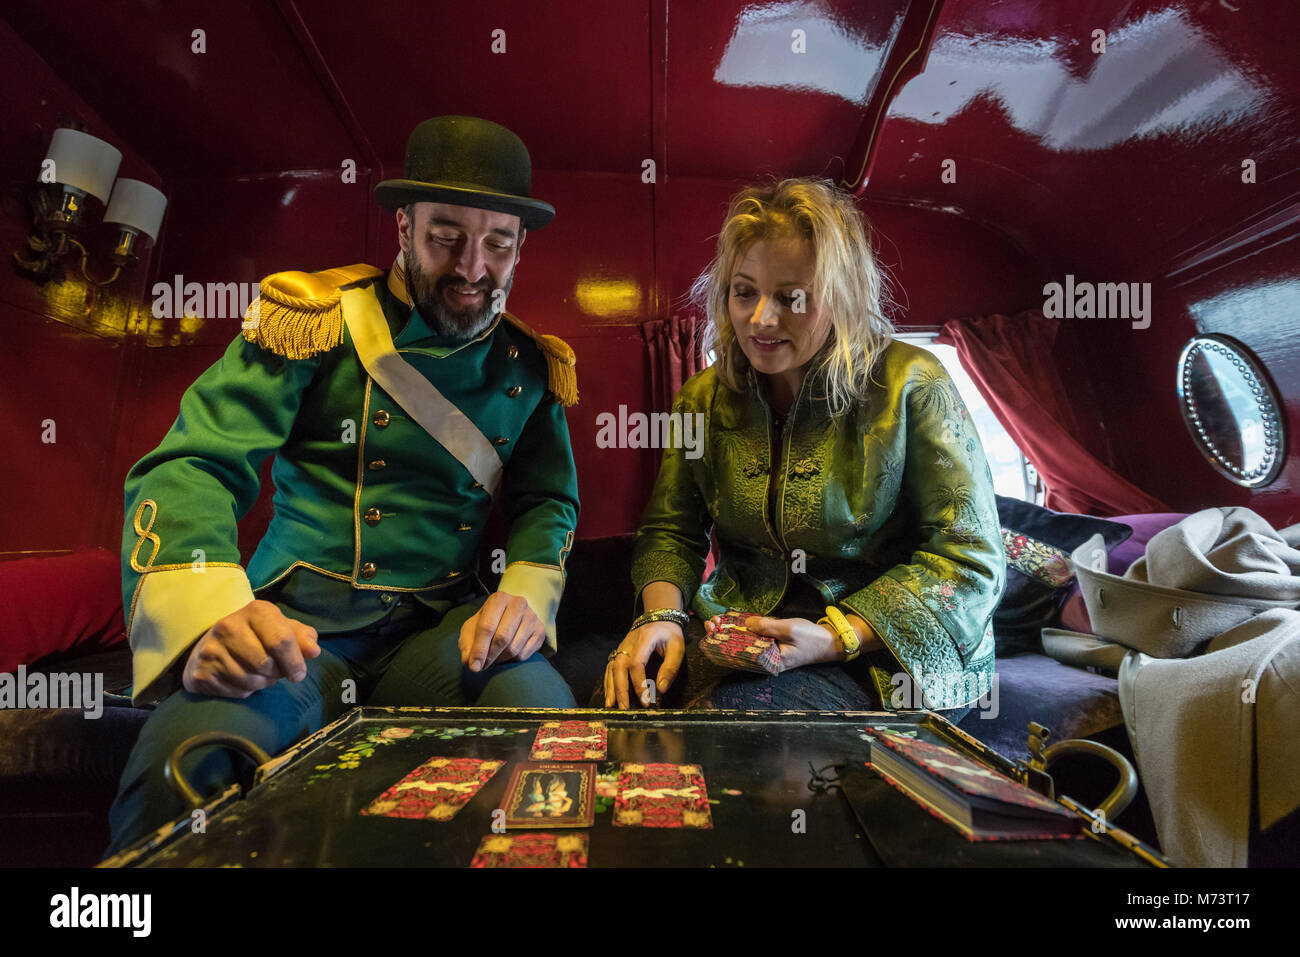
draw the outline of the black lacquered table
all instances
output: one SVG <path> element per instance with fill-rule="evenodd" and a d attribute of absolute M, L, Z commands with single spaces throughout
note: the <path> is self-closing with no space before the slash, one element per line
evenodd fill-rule
<path fill-rule="evenodd" d="M 492 811 L 501 803 L 513 765 L 526 760 L 540 724 L 557 719 L 604 721 L 608 728 L 608 762 L 595 762 L 598 771 L 613 772 L 620 762 L 698 764 L 703 770 L 713 823 L 711 829 L 615 827 L 607 802 L 599 803 L 589 835 L 589 867 L 1146 866 L 1160 859 L 1113 827 L 1098 834 L 1081 815 L 1081 838 L 1071 840 L 971 842 L 863 766 L 870 751 L 864 727 L 885 727 L 949 745 L 994 769 L 1032 783 L 1035 777 L 931 712 L 863 712 L 575 711 L 359 707 L 260 767 L 247 794 L 234 787 L 203 805 L 203 832 L 196 832 L 191 814 L 104 863 L 109 866 L 241 866 L 245 867 L 468 866 L 481 840 L 492 832 Z M 361 815 L 361 809 L 419 765 L 433 757 L 496 759 L 507 762 L 450 821 L 408 820 Z"/>

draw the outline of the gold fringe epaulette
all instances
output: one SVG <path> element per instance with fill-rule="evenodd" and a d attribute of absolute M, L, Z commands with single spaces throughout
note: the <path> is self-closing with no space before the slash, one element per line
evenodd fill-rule
<path fill-rule="evenodd" d="M 530 337 L 542 352 L 546 360 L 548 376 L 548 388 L 564 407 L 575 405 L 578 401 L 575 352 L 568 344 L 556 336 L 538 333 L 509 312 L 504 312 L 504 317 L 509 323 Z"/>
<path fill-rule="evenodd" d="M 342 289 L 348 286 L 383 275 L 383 271 L 366 263 L 312 273 L 289 271 L 272 274 L 261 281 L 258 298 L 250 305 L 243 334 L 247 340 L 289 359 L 303 359 L 329 350 L 343 342 Z"/>

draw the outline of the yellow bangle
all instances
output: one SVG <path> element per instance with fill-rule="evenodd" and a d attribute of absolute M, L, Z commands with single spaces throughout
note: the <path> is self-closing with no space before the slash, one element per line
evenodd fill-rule
<path fill-rule="evenodd" d="M 852 626 L 840 610 L 832 605 L 825 608 L 826 616 L 817 623 L 826 624 L 838 636 L 846 654 L 846 661 L 852 661 L 858 656 L 861 650 L 861 643 Z"/>

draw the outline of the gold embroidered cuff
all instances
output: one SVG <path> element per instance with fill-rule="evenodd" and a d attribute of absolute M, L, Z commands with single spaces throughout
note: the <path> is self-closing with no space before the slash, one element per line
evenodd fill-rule
<path fill-rule="evenodd" d="M 253 592 L 244 569 L 240 565 L 208 563 L 202 572 L 196 572 L 191 565 L 146 573 L 138 580 L 128 619 L 129 639 L 133 654 L 133 702 L 138 704 L 164 697 L 174 689 L 161 680 L 184 653 L 218 620 L 254 600 Z"/>
<path fill-rule="evenodd" d="M 534 612 L 546 626 L 546 653 L 553 654 L 557 647 L 555 620 L 564 585 L 564 575 L 560 567 L 523 562 L 514 562 L 507 565 L 501 577 L 497 590 L 510 594 L 524 597 Z"/>

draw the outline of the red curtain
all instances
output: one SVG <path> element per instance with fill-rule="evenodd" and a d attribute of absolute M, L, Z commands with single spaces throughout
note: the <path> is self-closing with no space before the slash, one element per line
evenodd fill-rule
<path fill-rule="evenodd" d="M 1054 510 L 1087 514 L 1112 515 L 1170 511 L 1164 503 L 1149 495 L 1106 466 L 1074 437 L 1079 431 L 1075 415 L 1076 398 L 1065 390 L 1051 352 L 1059 327 L 1057 320 L 1044 317 L 1039 310 L 1030 310 L 1013 317 L 995 315 L 948 321 L 936 341 L 954 346 L 963 365 L 1001 424 L 1041 475 L 1046 488 L 1045 505 Z M 1080 409 L 1081 415 L 1095 415 L 1094 409 Z"/>
<path fill-rule="evenodd" d="M 703 353 L 705 323 L 694 314 L 678 315 L 665 320 L 652 320 L 644 323 L 641 328 L 648 348 L 653 411 L 665 411 L 669 409 L 676 394 L 686 380 L 704 368 Z"/>
<path fill-rule="evenodd" d="M 665 320 L 651 320 L 642 325 L 643 336 L 647 344 L 652 396 L 652 411 L 667 411 L 685 381 L 704 368 L 704 343 L 707 321 L 694 313 L 683 316 L 677 315 Z M 716 539 L 713 539 L 704 572 L 704 579 L 711 574 L 718 556 Z"/>

